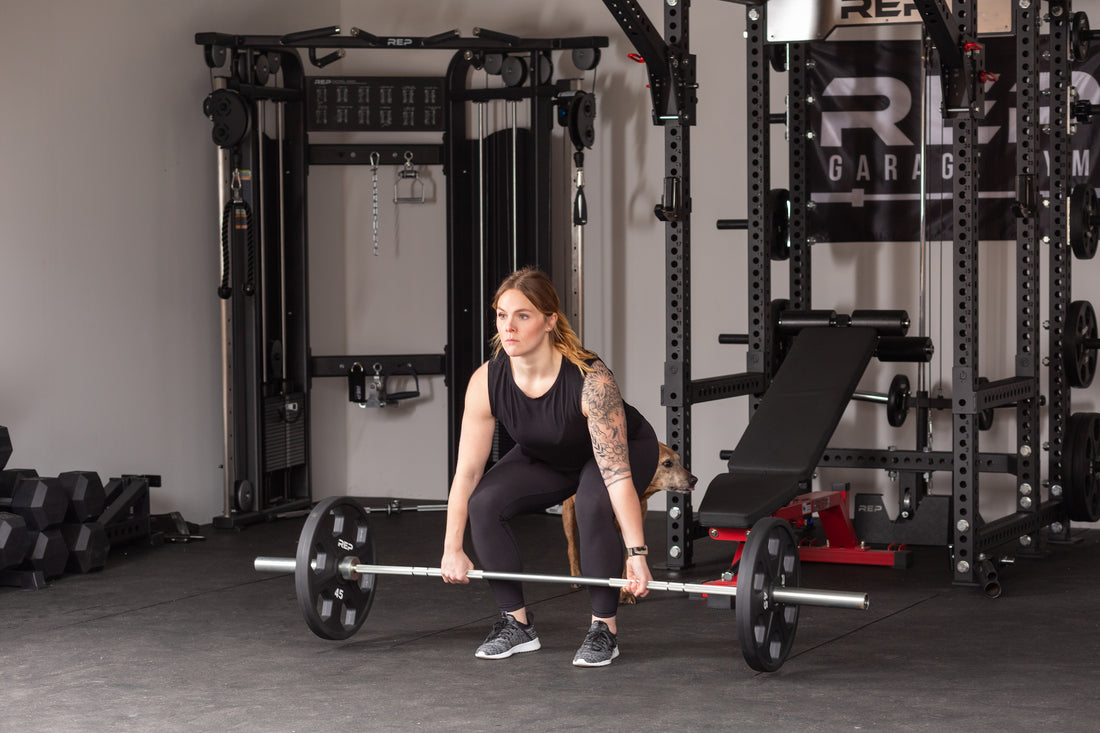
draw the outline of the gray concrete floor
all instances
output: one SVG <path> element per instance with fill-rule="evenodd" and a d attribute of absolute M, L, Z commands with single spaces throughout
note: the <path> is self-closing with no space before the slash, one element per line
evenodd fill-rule
<path fill-rule="evenodd" d="M 620 658 L 607 668 L 578 670 L 569 664 L 588 624 L 586 593 L 561 585 L 529 585 L 527 595 L 544 648 L 497 663 L 473 658 L 496 614 L 486 583 L 457 588 L 424 578 L 383 577 L 364 628 L 346 642 L 324 641 L 308 631 L 296 607 L 292 577 L 256 574 L 250 565 L 256 555 L 293 556 L 302 520 L 287 519 L 234 532 L 216 532 L 207 526 L 203 542 L 115 548 L 103 572 L 60 578 L 41 592 L 0 588 L 0 731 L 245 731 L 580 730 L 643 731 L 741 729 L 772 731 L 1096 731 L 1100 717 L 1100 608 L 1100 533 L 1086 533 L 1074 547 L 1053 547 L 1043 560 L 1021 560 L 1000 572 L 1005 594 L 993 601 L 976 589 L 951 586 L 945 549 L 921 548 L 909 570 L 803 564 L 803 586 L 868 591 L 873 604 L 868 612 L 803 607 L 793 653 L 778 673 L 758 674 L 743 663 L 732 613 L 677 594 L 657 594 L 620 612 Z M 442 513 L 372 516 L 379 564 L 438 565 Z M 557 517 L 537 515 L 518 522 L 531 572 L 565 573 L 564 542 Z M 730 560 L 731 546 L 705 539 L 696 542 L 696 565 L 680 580 L 715 578 Z M 647 536 L 663 537 L 660 515 L 652 515 Z"/>

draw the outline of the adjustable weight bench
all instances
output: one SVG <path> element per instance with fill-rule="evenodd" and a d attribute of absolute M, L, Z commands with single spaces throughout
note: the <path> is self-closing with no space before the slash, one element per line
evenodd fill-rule
<path fill-rule="evenodd" d="M 698 508 L 698 519 L 712 538 L 744 542 L 749 529 L 772 514 L 802 526 L 816 513 L 829 539 L 829 547 L 803 547 L 800 551 L 803 560 L 843 562 L 904 567 L 908 562 L 908 552 L 869 550 L 861 547 L 849 517 L 846 490 L 806 493 L 809 482 L 869 362 L 879 345 L 880 330 L 869 326 L 833 327 L 805 327 L 794 336 L 790 349 L 728 461 L 728 471 L 713 478 Z M 740 547 L 732 565 L 736 566 L 741 552 Z"/>
<path fill-rule="evenodd" d="M 771 515 L 799 494 L 804 483 L 810 480 L 875 350 L 879 332 L 872 328 L 860 327 L 836 328 L 818 327 L 804 329 L 796 335 L 788 353 L 728 462 L 728 473 L 718 475 L 709 485 L 698 511 L 701 524 L 712 527 L 748 528 L 761 518 Z"/>

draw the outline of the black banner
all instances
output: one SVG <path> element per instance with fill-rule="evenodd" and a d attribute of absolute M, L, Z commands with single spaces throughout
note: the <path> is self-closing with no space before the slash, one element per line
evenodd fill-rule
<path fill-rule="evenodd" d="M 918 241 L 920 236 L 921 43 L 914 41 L 822 42 L 810 44 L 811 68 L 808 81 L 811 139 L 807 154 L 807 177 L 810 202 L 807 233 L 817 241 L 845 242 Z M 1015 240 L 1013 205 L 1016 199 L 1015 43 L 1012 37 L 983 38 L 986 50 L 986 116 L 979 124 L 979 234 L 982 240 Z M 950 240 L 952 236 L 946 210 L 952 196 L 953 163 L 951 126 L 942 116 L 939 73 L 927 77 L 925 188 L 927 239 Z M 1100 156 L 1100 135 L 1094 134 L 1090 123 L 1079 123 L 1069 153 L 1072 181 L 1098 183 L 1091 162 Z M 1096 52 L 1074 68 L 1072 82 L 1081 99 L 1100 104 L 1100 52 Z M 1042 134 L 1038 189 L 1044 197 L 1049 189 L 1048 139 Z M 1049 124 L 1049 111 L 1043 103 L 1039 123 Z M 1048 88 L 1048 73 L 1041 72 L 1040 88 Z"/>

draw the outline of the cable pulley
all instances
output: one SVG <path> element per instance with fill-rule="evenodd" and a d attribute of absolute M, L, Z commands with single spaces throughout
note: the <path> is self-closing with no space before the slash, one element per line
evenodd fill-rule
<path fill-rule="evenodd" d="M 238 92 L 227 89 L 219 89 L 208 95 L 203 101 L 203 112 L 213 124 L 212 137 L 214 143 L 224 149 L 235 147 L 242 141 L 249 128 L 249 114 L 247 105 Z"/>

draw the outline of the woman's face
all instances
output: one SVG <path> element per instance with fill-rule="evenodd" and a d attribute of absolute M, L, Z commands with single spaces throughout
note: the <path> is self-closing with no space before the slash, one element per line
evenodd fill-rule
<path fill-rule="evenodd" d="M 498 299 L 496 313 L 496 328 L 503 349 L 511 357 L 522 356 L 530 353 L 549 342 L 549 334 L 556 322 L 557 314 L 547 316 L 539 311 L 524 294 L 517 290 L 511 289 L 504 292 Z"/>

